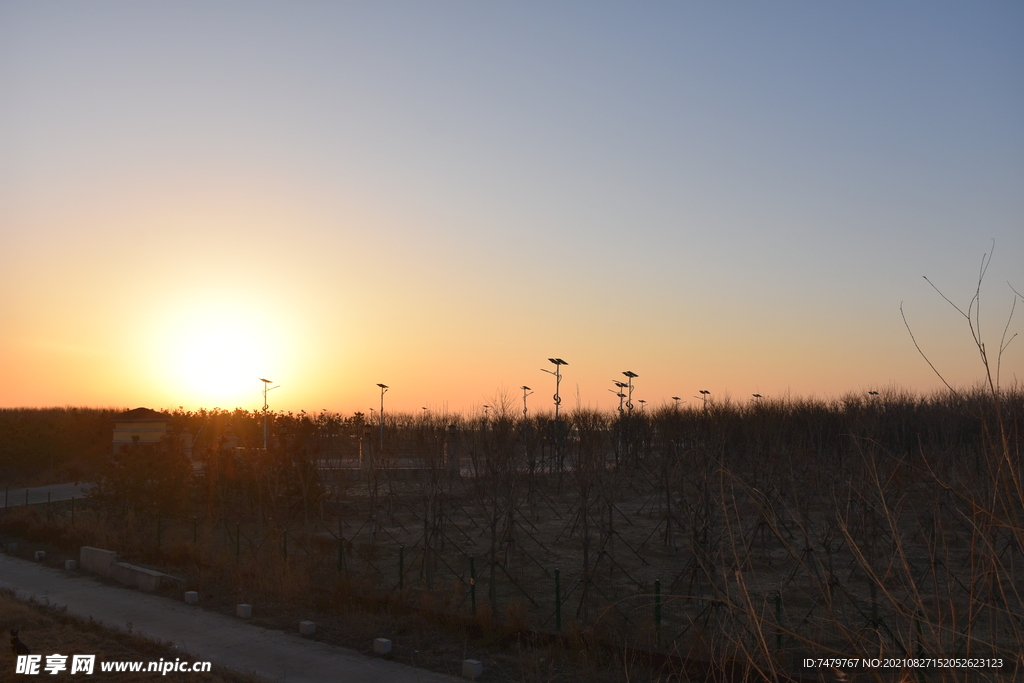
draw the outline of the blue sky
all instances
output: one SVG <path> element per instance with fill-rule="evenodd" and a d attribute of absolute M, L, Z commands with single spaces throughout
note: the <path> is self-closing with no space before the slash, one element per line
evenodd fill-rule
<path fill-rule="evenodd" d="M 1 404 L 244 405 L 258 401 L 246 370 L 183 382 L 183 369 L 245 358 L 255 376 L 280 375 L 280 401 L 291 408 L 365 409 L 379 380 L 391 384 L 395 406 L 471 408 L 501 389 L 547 381 L 538 369 L 548 356 L 564 356 L 583 404 L 612 405 L 608 387 L 621 370 L 632 369 L 651 404 L 707 387 L 719 395 L 839 393 L 893 384 L 924 391 L 939 384 L 911 345 L 898 311 L 901 300 L 924 346 L 955 383 L 971 383 L 980 375 L 965 327 L 920 277 L 926 274 L 958 303 L 968 303 L 982 255 L 996 242 L 984 300 L 984 331 L 999 336 L 1013 298 L 1006 281 L 1024 292 L 1024 7 L 1017 3 L 233 3 L 1 3 L 0 10 L 0 309 L 0 353 L 9 382 L 0 392 Z M 1024 377 L 1024 355 L 1016 341 L 1004 358 L 1004 377 Z"/>

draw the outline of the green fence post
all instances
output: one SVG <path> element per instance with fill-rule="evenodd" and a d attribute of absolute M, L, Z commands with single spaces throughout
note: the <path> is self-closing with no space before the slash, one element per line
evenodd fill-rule
<path fill-rule="evenodd" d="M 404 590 L 404 547 L 400 545 L 399 552 L 399 591 Z"/>
<path fill-rule="evenodd" d="M 661 598 L 661 591 L 660 580 L 656 580 L 654 584 L 654 612 L 655 620 L 656 644 L 660 646 L 661 640 L 662 611 Z"/>
<path fill-rule="evenodd" d="M 562 627 L 561 602 L 560 577 L 560 570 L 556 568 L 554 572 L 555 588 L 555 604 L 556 630 L 561 633 Z"/>
<path fill-rule="evenodd" d="M 476 617 L 476 592 L 475 569 L 475 562 L 473 557 L 469 557 L 470 565 L 470 586 L 471 608 L 473 616 Z"/>

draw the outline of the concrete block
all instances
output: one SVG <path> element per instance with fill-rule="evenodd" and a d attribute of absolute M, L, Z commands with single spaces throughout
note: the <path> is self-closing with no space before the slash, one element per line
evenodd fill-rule
<path fill-rule="evenodd" d="M 481 676 L 483 669 L 481 660 L 467 659 L 462 662 L 462 677 L 474 680 Z"/>
<path fill-rule="evenodd" d="M 34 552 L 34 559 L 37 561 L 41 561 L 45 560 L 46 556 L 46 552 L 44 551 L 39 550 Z"/>
<path fill-rule="evenodd" d="M 247 604 L 238 604 L 236 607 L 236 616 L 240 618 L 247 619 L 251 618 L 252 610 L 251 605 Z"/>
<path fill-rule="evenodd" d="M 391 653 L 392 648 L 392 644 L 391 640 L 384 638 L 375 638 L 373 646 L 373 650 L 375 654 L 383 655 Z"/>
<path fill-rule="evenodd" d="M 67 571 L 73 571 L 77 569 L 78 564 L 76 560 L 66 560 L 64 564 L 64 569 Z"/>
<path fill-rule="evenodd" d="M 199 596 L 198 592 L 194 591 L 187 591 L 184 595 L 184 599 L 187 605 L 198 605 L 199 601 Z"/>
<path fill-rule="evenodd" d="M 315 623 L 311 621 L 303 621 L 299 623 L 299 631 L 300 635 L 305 636 L 314 636 L 316 629 Z"/>
<path fill-rule="evenodd" d="M 116 562 L 111 564 L 108 575 L 123 584 L 135 587 L 150 592 L 156 590 L 160 585 L 162 573 L 154 570 L 150 570 L 127 563 Z"/>
<path fill-rule="evenodd" d="M 82 569 L 105 576 L 110 576 L 110 566 L 116 562 L 116 552 L 101 549 L 93 547 L 83 546 L 80 550 L 80 554 L 79 563 Z"/>

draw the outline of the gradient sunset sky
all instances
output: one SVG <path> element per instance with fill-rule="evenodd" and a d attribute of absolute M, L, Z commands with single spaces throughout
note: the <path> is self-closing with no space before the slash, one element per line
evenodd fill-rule
<path fill-rule="evenodd" d="M 635 397 L 658 407 L 677 394 L 692 403 L 700 388 L 744 402 L 754 393 L 828 396 L 894 386 L 925 393 L 941 385 L 914 348 L 900 314 L 900 302 L 922 347 L 952 384 L 972 385 L 982 373 L 966 324 L 921 276 L 966 308 L 983 255 L 996 245 L 982 294 L 982 331 L 996 347 L 1014 297 L 1007 283 L 1024 293 L 1024 4 L 1017 2 L 618 2 L 19 2 L 0 0 L 0 406 L 260 407 L 261 376 L 282 386 L 270 394 L 272 409 L 366 411 L 378 403 L 378 381 L 389 385 L 388 409 L 471 411 L 529 384 L 534 411 L 551 406 L 550 356 L 565 358 L 562 405 L 610 408 L 618 401 L 608 390 L 626 369 L 637 373 Z M 1003 356 L 1003 384 L 1024 381 L 1024 339 L 1015 340 Z M 1009 333 L 1024 331 L 1022 301 Z"/>

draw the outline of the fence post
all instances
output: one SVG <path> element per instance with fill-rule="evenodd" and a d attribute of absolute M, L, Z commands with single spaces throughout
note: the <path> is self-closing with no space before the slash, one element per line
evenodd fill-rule
<path fill-rule="evenodd" d="M 555 588 L 555 604 L 556 630 L 561 633 L 562 627 L 561 602 L 560 577 L 560 570 L 556 568 L 554 572 Z"/>
<path fill-rule="evenodd" d="M 469 557 L 470 565 L 470 586 L 471 608 L 473 616 L 476 617 L 476 592 L 475 569 L 475 562 L 473 557 Z"/>

